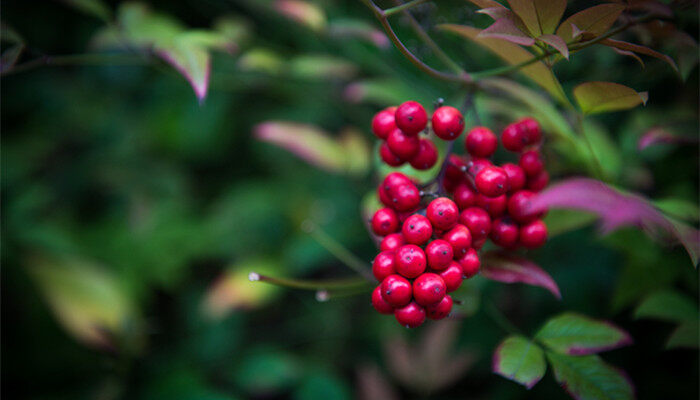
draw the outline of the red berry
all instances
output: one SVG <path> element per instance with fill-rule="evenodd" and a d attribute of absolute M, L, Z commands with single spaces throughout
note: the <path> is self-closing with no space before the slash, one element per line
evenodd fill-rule
<path fill-rule="evenodd" d="M 382 185 L 380 185 L 382 184 L 378 185 L 377 190 L 378 197 L 382 204 L 383 204 L 388 207 L 393 207 L 390 196 L 389 195 Z"/>
<path fill-rule="evenodd" d="M 442 300 L 446 293 L 446 285 L 443 279 L 438 275 L 434 273 L 425 273 L 416 278 L 413 284 L 413 296 L 416 302 L 421 305 L 426 306 L 434 304 Z"/>
<path fill-rule="evenodd" d="M 442 236 L 442 239 L 448 242 L 452 246 L 454 255 L 455 257 L 459 257 L 466 252 L 471 245 L 472 238 L 469 230 L 465 225 L 458 224 Z"/>
<path fill-rule="evenodd" d="M 461 211 L 459 222 L 467 227 L 472 235 L 473 241 L 482 239 L 487 237 L 491 230 L 491 218 L 486 210 L 479 207 L 471 207 Z"/>
<path fill-rule="evenodd" d="M 393 167 L 397 167 L 403 164 L 405 162 L 400 157 L 393 153 L 386 142 L 381 144 L 379 149 L 380 157 L 386 164 Z"/>
<path fill-rule="evenodd" d="M 383 187 L 387 192 L 394 188 L 404 184 L 411 184 L 413 183 L 407 176 L 402 173 L 398 172 L 391 172 L 385 176 L 382 182 Z"/>
<path fill-rule="evenodd" d="M 438 137 L 444 140 L 454 140 L 461 134 L 464 128 L 464 119 L 460 111 L 453 107 L 449 106 L 442 106 L 433 112 L 432 121 L 432 126 L 433 130 Z"/>
<path fill-rule="evenodd" d="M 465 209 L 470 207 L 476 204 L 477 194 L 470 186 L 464 183 L 460 183 L 454 190 L 454 200 L 459 209 Z"/>
<path fill-rule="evenodd" d="M 509 193 L 513 193 L 525 187 L 526 181 L 526 175 L 524 170 L 518 165 L 511 163 L 506 163 L 502 165 L 503 170 L 505 171 L 508 178 L 509 188 Z"/>
<path fill-rule="evenodd" d="M 391 275 L 396 274 L 395 261 L 395 255 L 394 251 L 381 251 L 375 258 L 373 262 L 372 268 L 373 274 L 378 281 L 381 282 L 387 277 Z"/>
<path fill-rule="evenodd" d="M 372 130 L 375 135 L 376 136 L 381 139 L 386 140 L 390 132 L 397 128 L 396 127 L 394 116 L 393 112 L 386 110 L 384 110 L 379 112 L 373 117 L 372 122 Z"/>
<path fill-rule="evenodd" d="M 470 278 L 477 274 L 479 271 L 481 263 L 478 256 L 476 249 L 469 249 L 465 255 L 458 260 L 458 264 L 459 263 L 462 269 L 463 274 L 466 279 Z"/>
<path fill-rule="evenodd" d="M 404 245 L 405 241 L 401 233 L 392 233 L 383 238 L 380 244 L 380 249 L 383 251 L 396 251 L 400 247 Z"/>
<path fill-rule="evenodd" d="M 500 196 L 491 198 L 480 194 L 477 198 L 477 206 L 486 210 L 492 218 L 496 218 L 502 215 L 506 211 L 507 203 L 507 197 L 505 194 Z"/>
<path fill-rule="evenodd" d="M 508 178 L 504 170 L 499 167 L 491 166 L 482 169 L 475 177 L 475 186 L 478 191 L 485 196 L 490 197 L 497 197 L 507 192 L 508 188 Z"/>
<path fill-rule="evenodd" d="M 389 234 L 397 231 L 399 227 L 399 221 L 398 216 L 395 211 L 389 208 L 383 208 L 376 211 L 372 219 L 371 223 L 374 233 L 380 236 L 385 236 Z"/>
<path fill-rule="evenodd" d="M 454 257 L 454 253 L 451 245 L 446 240 L 436 239 L 426 246 L 425 250 L 428 266 L 434 270 L 443 270 L 448 266 Z"/>
<path fill-rule="evenodd" d="M 426 313 L 423 307 L 419 306 L 416 302 L 411 302 L 411 303 L 401 308 L 395 310 L 394 313 L 395 317 L 399 324 L 408 328 L 414 328 L 422 325 L 426 318 Z"/>
<path fill-rule="evenodd" d="M 391 152 L 401 159 L 405 161 L 409 160 L 418 153 L 420 146 L 420 142 L 418 136 L 409 136 L 399 129 L 394 129 L 389 135 L 386 142 Z"/>
<path fill-rule="evenodd" d="M 527 223 L 533 220 L 541 217 L 543 213 L 534 212 L 527 210 L 530 206 L 532 198 L 537 195 L 533 192 L 526 190 L 522 190 L 513 194 L 508 201 L 508 213 L 513 219 L 520 223 Z"/>
<path fill-rule="evenodd" d="M 483 158 L 487 158 L 494 154 L 498 145 L 498 140 L 495 134 L 487 128 L 483 127 L 475 127 L 468 132 L 465 143 L 465 147 L 468 153 L 474 157 Z"/>
<path fill-rule="evenodd" d="M 426 138 L 421 138 L 419 141 L 419 148 L 418 152 L 410 161 L 411 166 L 416 169 L 421 170 L 425 170 L 429 169 L 434 166 L 437 160 L 438 156 L 437 148 L 432 141 Z"/>
<path fill-rule="evenodd" d="M 467 171 L 473 178 L 484 169 L 488 167 L 492 167 L 494 165 L 487 159 L 479 158 L 481 159 L 474 159 L 469 162 Z"/>
<path fill-rule="evenodd" d="M 435 304 L 426 307 L 426 311 L 427 317 L 433 320 L 439 320 L 444 318 L 448 316 L 451 311 L 453 305 L 453 301 L 450 295 L 445 295 L 441 301 Z"/>
<path fill-rule="evenodd" d="M 379 313 L 384 314 L 391 314 L 394 310 L 392 306 L 387 302 L 383 299 L 381 292 L 381 284 L 374 289 L 372 293 L 371 300 L 373 306 Z"/>
<path fill-rule="evenodd" d="M 521 244 L 525 247 L 531 249 L 540 247 L 547 241 L 547 228 L 544 222 L 540 220 L 536 220 L 521 227 L 519 233 L 519 239 Z"/>
<path fill-rule="evenodd" d="M 400 128 L 406 135 L 415 136 L 426 127 L 428 119 L 425 109 L 418 103 L 414 101 L 407 101 L 400 105 L 395 112 L 395 122 L 398 128 Z"/>
<path fill-rule="evenodd" d="M 440 277 L 442 278 L 445 283 L 446 287 L 446 291 L 449 293 L 454 291 L 460 287 L 462 283 L 463 279 L 463 272 L 461 267 L 459 263 L 452 261 L 448 267 L 444 270 L 439 273 Z"/>
<path fill-rule="evenodd" d="M 433 230 L 430 221 L 424 216 L 419 214 L 415 214 L 407 218 L 403 225 L 402 230 L 403 236 L 408 243 L 420 245 L 428 241 L 432 235 Z"/>
<path fill-rule="evenodd" d="M 426 210 L 426 215 L 429 220 L 437 229 L 444 230 L 450 229 L 457 221 L 459 217 L 459 210 L 456 204 L 448 198 L 444 197 L 434 199 L 430 202 Z"/>
<path fill-rule="evenodd" d="M 420 193 L 416 186 L 412 183 L 407 184 L 403 184 L 389 190 L 389 195 L 391 198 L 392 203 L 395 209 L 403 212 L 415 209 L 420 203 Z"/>
<path fill-rule="evenodd" d="M 483 238 L 475 239 L 472 241 L 472 248 L 476 250 L 480 250 L 485 244 L 488 238 L 486 237 Z"/>
<path fill-rule="evenodd" d="M 493 242 L 498 245 L 505 248 L 513 248 L 517 246 L 518 240 L 518 234 L 519 228 L 517 224 L 508 217 L 498 219 L 493 222 L 490 237 Z"/>
<path fill-rule="evenodd" d="M 448 163 L 447 167 L 445 171 L 445 176 L 446 180 L 450 180 L 456 182 L 461 182 L 465 178 L 464 171 L 466 170 L 467 164 L 462 158 L 455 154 L 451 154 L 448 158 Z"/>
<path fill-rule="evenodd" d="M 524 127 L 518 123 L 514 123 L 507 126 L 503 131 L 501 136 L 501 140 L 503 145 L 506 150 L 513 152 L 520 152 L 524 148 L 527 143 L 527 139 L 522 128 Z"/>
<path fill-rule="evenodd" d="M 544 164 L 541 158 L 539 151 L 535 150 L 530 150 L 521 154 L 519 161 L 519 165 L 524 171 L 528 177 L 535 176 L 541 172 L 544 168 Z"/>
<path fill-rule="evenodd" d="M 528 178 L 527 185 L 527 189 L 532 190 L 530 191 L 538 192 L 544 189 L 547 185 L 549 181 L 549 175 L 546 170 L 542 170 L 540 173 L 535 176 Z"/>
<path fill-rule="evenodd" d="M 424 272 L 426 268 L 426 258 L 425 254 L 421 248 L 412 244 L 408 244 L 399 248 L 396 253 L 396 268 L 397 272 L 407 278 L 415 278 Z"/>
<path fill-rule="evenodd" d="M 404 277 L 395 274 L 387 277 L 381 282 L 381 295 L 383 299 L 393 307 L 403 307 L 411 301 L 412 295 L 412 290 L 411 283 Z"/>
<path fill-rule="evenodd" d="M 529 145 L 535 145 L 539 143 L 542 138 L 542 134 L 540 126 L 538 122 L 532 118 L 527 117 L 519 121 L 522 128 L 525 133 L 526 140 Z"/>

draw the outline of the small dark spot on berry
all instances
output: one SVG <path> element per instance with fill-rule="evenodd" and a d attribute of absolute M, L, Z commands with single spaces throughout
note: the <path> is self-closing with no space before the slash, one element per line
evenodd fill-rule
<path fill-rule="evenodd" d="M 413 116 L 409 116 L 406 118 L 410 121 L 414 120 L 413 119 Z"/>

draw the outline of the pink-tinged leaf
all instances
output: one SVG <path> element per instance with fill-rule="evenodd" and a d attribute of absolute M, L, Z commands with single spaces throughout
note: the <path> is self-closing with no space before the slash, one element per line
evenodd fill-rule
<path fill-rule="evenodd" d="M 588 32 L 597 36 L 607 31 L 615 22 L 625 8 L 625 4 L 601 4 L 581 11 L 567 18 L 558 28 L 556 34 L 567 42 L 577 37 L 573 28 L 574 25 L 579 32 Z"/>
<path fill-rule="evenodd" d="M 316 31 L 324 29 L 327 22 L 325 14 L 319 7 L 309 2 L 298 0 L 276 0 L 273 6 L 276 11 L 283 15 Z"/>
<path fill-rule="evenodd" d="M 489 8 L 498 8 L 507 9 L 502 4 L 494 0 L 469 0 L 469 1 L 482 9 Z"/>
<path fill-rule="evenodd" d="M 546 371 L 546 363 L 543 350 L 536 344 L 524 337 L 520 336 L 509 336 L 498 346 L 494 352 L 492 360 L 492 368 L 493 372 L 506 378 L 521 384 L 530 389 L 541 380 Z"/>
<path fill-rule="evenodd" d="M 494 21 L 503 18 L 507 18 L 515 14 L 508 9 L 504 7 L 490 7 L 482 9 L 475 11 L 478 13 L 487 15 L 491 17 Z"/>
<path fill-rule="evenodd" d="M 691 258 L 693 265 L 697 267 L 700 250 L 700 231 L 667 217 L 651 205 L 648 200 L 638 195 L 623 193 L 597 180 L 586 178 L 573 178 L 558 183 L 551 186 L 531 201 L 530 208 L 533 212 L 549 209 L 574 209 L 586 211 L 596 214 L 601 218 L 601 230 L 606 233 L 624 226 L 633 226 L 645 230 L 648 234 L 656 236 L 657 232 L 662 232 L 680 242 L 685 247 Z"/>
<path fill-rule="evenodd" d="M 573 90 L 574 96 L 582 111 L 586 114 L 591 114 L 616 111 L 630 109 L 642 104 L 646 104 L 648 97 L 647 92 L 638 92 L 626 86 L 611 82 L 586 82 L 576 86 Z"/>
<path fill-rule="evenodd" d="M 537 37 L 543 34 L 549 34 L 554 32 L 566 8 L 566 0 L 508 0 L 512 11 L 520 17 L 533 37 Z"/>
<path fill-rule="evenodd" d="M 206 98 L 210 76 L 210 55 L 207 50 L 197 44 L 185 39 L 187 37 L 182 37 L 183 40 L 175 39 L 172 44 L 157 46 L 154 50 L 156 54 L 176 69 L 181 74 L 185 77 L 192 87 L 200 103 Z"/>
<path fill-rule="evenodd" d="M 612 48 L 612 50 L 621 55 L 633 58 L 634 59 L 640 64 L 642 68 L 645 68 L 645 65 L 642 59 L 635 53 L 631 51 L 623 50 L 616 48 Z"/>
<path fill-rule="evenodd" d="M 575 39 L 579 37 L 584 32 L 578 28 L 574 23 L 571 23 L 571 34 L 573 39 Z"/>
<path fill-rule="evenodd" d="M 343 21 L 333 22 L 329 25 L 328 31 L 331 36 L 342 39 L 347 38 L 358 38 L 369 42 L 380 48 L 388 48 L 391 44 L 385 33 L 362 21 L 347 20 Z"/>
<path fill-rule="evenodd" d="M 654 127 L 643 134 L 638 141 L 638 150 L 643 150 L 651 146 L 662 144 L 680 144 L 678 145 L 694 144 L 698 144 L 698 137 L 680 136 L 672 133 L 661 127 Z"/>
<path fill-rule="evenodd" d="M 556 283 L 549 274 L 533 262 L 524 258 L 503 252 L 495 251 L 484 253 L 482 261 L 481 275 L 488 279 L 505 283 L 523 283 L 544 288 L 551 292 L 556 298 L 561 299 L 561 293 Z"/>
<path fill-rule="evenodd" d="M 491 37 L 506 40 L 513 43 L 526 46 L 530 46 L 536 43 L 534 39 L 523 32 L 513 23 L 513 21 L 507 18 L 502 18 L 497 20 L 490 26 L 479 33 L 477 37 L 480 38 L 484 38 Z"/>
<path fill-rule="evenodd" d="M 568 312 L 549 319 L 535 335 L 535 339 L 549 348 L 562 354 L 577 355 L 584 355 L 593 354 L 618 348 L 632 344 L 633 340 L 628 333 L 609 322 L 593 319 L 579 314 Z"/>
<path fill-rule="evenodd" d="M 545 34 L 538 37 L 538 40 L 548 44 L 561 53 L 564 58 L 569 59 L 569 52 L 568 48 L 566 44 L 562 38 L 556 35 L 552 34 Z"/>
<path fill-rule="evenodd" d="M 602 400 L 631 400 L 635 398 L 634 386 L 625 372 L 607 364 L 598 355 L 578 356 L 573 356 L 547 351 L 546 355 L 554 372 L 555 379 L 570 396 L 577 400 L 587 400 L 591 399 Z"/>
<path fill-rule="evenodd" d="M 639 45 L 621 41 L 610 39 L 603 39 L 600 43 L 607 46 L 626 51 L 629 51 L 653 57 L 664 61 L 672 67 L 674 71 L 679 72 L 678 68 L 674 60 L 670 56 L 666 55 L 644 46 Z"/>

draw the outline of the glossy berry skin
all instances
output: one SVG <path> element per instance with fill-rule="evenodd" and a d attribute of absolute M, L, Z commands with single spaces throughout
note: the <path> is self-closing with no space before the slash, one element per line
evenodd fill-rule
<path fill-rule="evenodd" d="M 400 247 L 404 245 L 405 241 L 402 234 L 398 233 L 393 233 L 388 235 L 381 240 L 380 247 L 380 251 L 396 251 Z"/>
<path fill-rule="evenodd" d="M 459 257 L 466 252 L 469 247 L 471 247 L 472 237 L 470 232 L 468 228 L 464 225 L 458 224 L 450 230 L 443 234 L 442 239 L 448 242 L 452 246 L 454 255 L 455 257 Z"/>
<path fill-rule="evenodd" d="M 433 232 L 433 228 L 429 220 L 425 216 L 418 214 L 414 214 L 407 218 L 402 227 L 402 234 L 407 243 L 421 245 L 429 240 Z"/>
<path fill-rule="evenodd" d="M 380 157 L 384 163 L 388 165 L 393 167 L 397 167 L 403 164 L 405 162 L 400 157 L 393 153 L 386 142 L 385 142 L 380 145 L 379 151 Z"/>
<path fill-rule="evenodd" d="M 530 150 L 522 153 L 519 160 L 519 165 L 524 171 L 528 177 L 535 176 L 541 172 L 544 168 L 544 164 L 541 158 L 539 151 L 535 150 Z"/>
<path fill-rule="evenodd" d="M 388 194 L 391 198 L 393 206 L 397 211 L 403 212 L 415 209 L 420 204 L 420 192 L 414 184 L 411 183 L 400 185 L 390 190 Z"/>
<path fill-rule="evenodd" d="M 393 207 L 390 196 L 389 195 L 382 185 L 381 184 L 377 186 L 377 195 L 382 204 L 383 204 L 388 207 Z"/>
<path fill-rule="evenodd" d="M 424 273 L 414 280 L 413 285 L 413 295 L 414 299 L 419 305 L 428 306 L 439 302 L 446 294 L 446 285 L 443 279 L 438 275 L 434 273 Z"/>
<path fill-rule="evenodd" d="M 488 238 L 489 237 L 483 237 L 485 238 L 474 239 L 472 242 L 472 248 L 476 250 L 480 250 L 485 244 Z"/>
<path fill-rule="evenodd" d="M 397 109 L 395 113 L 395 122 L 398 128 L 402 130 L 406 135 L 415 136 L 426 127 L 428 119 L 427 113 L 426 112 L 422 105 L 414 101 L 408 101 L 401 104 Z"/>
<path fill-rule="evenodd" d="M 428 266 L 434 270 L 443 270 L 448 266 L 454 257 L 454 253 L 451 245 L 446 240 L 437 239 L 428 244 L 425 249 Z"/>
<path fill-rule="evenodd" d="M 442 278 L 445 283 L 447 294 L 456 290 L 461 286 L 463 279 L 463 272 L 460 264 L 453 260 L 448 267 L 444 270 L 439 273 L 440 277 Z"/>
<path fill-rule="evenodd" d="M 410 282 L 405 278 L 395 274 L 387 277 L 383 280 L 380 286 L 381 288 L 381 297 L 394 308 L 406 306 L 411 301 L 412 295 L 412 287 Z"/>
<path fill-rule="evenodd" d="M 542 170 L 540 173 L 535 176 L 528 178 L 526 188 L 534 192 L 538 192 L 542 190 L 546 187 L 549 182 L 549 175 L 546 170 Z"/>
<path fill-rule="evenodd" d="M 540 126 L 538 122 L 532 118 L 527 117 L 523 119 L 518 122 L 522 128 L 520 128 L 524 131 L 525 139 L 528 145 L 535 145 L 540 143 L 542 139 L 542 134 Z"/>
<path fill-rule="evenodd" d="M 389 234 L 397 231 L 399 227 L 399 220 L 398 216 L 394 210 L 390 208 L 383 208 L 376 211 L 372 219 L 371 223 L 374 233 L 380 236 L 385 236 Z"/>
<path fill-rule="evenodd" d="M 500 196 L 491 198 L 480 194 L 477 198 L 477 206 L 481 208 L 485 209 L 492 218 L 497 218 L 504 214 L 506 210 L 507 206 L 507 197 L 505 194 Z"/>
<path fill-rule="evenodd" d="M 467 183 L 461 183 L 455 188 L 453 197 L 455 202 L 459 209 L 465 209 L 474 206 L 476 203 L 477 198 L 477 194 Z"/>
<path fill-rule="evenodd" d="M 461 265 L 463 275 L 466 280 L 476 275 L 479 271 L 481 263 L 476 250 L 472 248 L 468 250 L 466 254 L 457 261 Z"/>
<path fill-rule="evenodd" d="M 475 127 L 469 131 L 466 138 L 465 145 L 466 150 L 471 156 L 479 158 L 488 158 L 494 154 L 498 145 L 498 140 L 495 134 L 487 128 L 483 127 Z"/>
<path fill-rule="evenodd" d="M 372 122 L 372 131 L 376 137 L 385 141 L 390 133 L 397 128 L 395 123 L 394 114 L 389 110 L 384 110 L 379 112 L 373 117 Z"/>
<path fill-rule="evenodd" d="M 508 179 L 504 170 L 499 167 L 491 166 L 482 169 L 475 177 L 475 185 L 477 190 L 483 195 L 489 197 L 497 197 L 506 193 L 508 189 Z"/>
<path fill-rule="evenodd" d="M 453 305 L 453 301 L 450 295 L 445 295 L 441 301 L 435 304 L 425 307 L 426 314 L 429 319 L 435 320 L 439 320 L 444 318 L 448 316 L 451 311 Z"/>
<path fill-rule="evenodd" d="M 414 157 L 409 160 L 411 166 L 418 170 L 426 170 L 432 168 L 435 164 L 437 160 L 438 156 L 437 148 L 432 141 L 426 138 L 420 138 L 419 141 L 419 149 L 417 153 Z"/>
<path fill-rule="evenodd" d="M 514 123 L 507 126 L 503 131 L 501 135 L 501 141 L 505 149 L 509 151 L 518 153 L 522 151 L 527 144 L 527 139 L 525 135 L 521 125 L 517 123 Z"/>
<path fill-rule="evenodd" d="M 448 198 L 444 197 L 434 199 L 430 202 L 426 210 L 426 216 L 436 229 L 445 230 L 450 229 L 457 221 L 459 217 L 459 210 L 456 204 Z"/>
<path fill-rule="evenodd" d="M 386 143 L 391 152 L 404 161 L 408 161 L 418 153 L 420 146 L 420 141 L 418 137 L 408 135 L 399 129 L 394 129 L 388 136 Z"/>
<path fill-rule="evenodd" d="M 532 249 L 541 247 L 547 241 L 547 228 L 543 221 L 539 220 L 535 220 L 521 227 L 519 233 L 520 244 L 527 248 Z"/>
<path fill-rule="evenodd" d="M 477 176 L 482 170 L 489 167 L 493 167 L 493 164 L 487 159 L 479 158 L 481 159 L 474 159 L 469 162 L 467 172 L 473 177 Z"/>
<path fill-rule="evenodd" d="M 496 244 L 502 247 L 510 249 L 516 247 L 518 243 L 519 229 L 518 225 L 509 217 L 503 217 L 505 218 L 500 218 L 494 221 L 492 225 L 492 230 L 490 236 L 491 240 Z"/>
<path fill-rule="evenodd" d="M 473 241 L 488 237 L 491 230 L 491 218 L 487 211 L 479 207 L 471 207 L 461 211 L 459 222 L 468 228 L 472 236 Z"/>
<path fill-rule="evenodd" d="M 396 269 L 399 274 L 407 278 L 416 278 L 425 271 L 427 262 L 425 254 L 421 248 L 412 244 L 401 246 L 396 252 Z"/>
<path fill-rule="evenodd" d="M 374 289 L 372 293 L 371 300 L 373 306 L 379 313 L 384 314 L 391 314 L 394 312 L 394 308 L 387 302 L 384 299 L 381 294 L 381 284 Z"/>
<path fill-rule="evenodd" d="M 380 282 L 381 282 L 387 277 L 391 275 L 396 274 L 395 261 L 395 255 L 394 251 L 381 251 L 375 258 L 373 262 L 372 269 L 374 277 Z"/>
<path fill-rule="evenodd" d="M 511 163 L 506 163 L 502 165 L 503 170 L 505 171 L 508 178 L 509 188 L 508 192 L 513 193 L 524 188 L 525 187 L 527 178 L 524 170 L 518 165 Z"/>
<path fill-rule="evenodd" d="M 537 195 L 533 192 L 526 190 L 522 190 L 513 194 L 508 201 L 508 213 L 513 219 L 519 223 L 527 223 L 542 216 L 542 213 L 532 212 L 527 209 L 531 205 L 532 198 Z"/>
<path fill-rule="evenodd" d="M 399 172 L 392 172 L 387 174 L 383 180 L 382 183 L 383 188 L 388 192 L 397 187 L 404 184 L 412 184 L 412 181 L 405 175 Z"/>
<path fill-rule="evenodd" d="M 461 135 L 464 128 L 464 118 L 460 111 L 453 107 L 449 106 L 442 106 L 433 112 L 432 121 L 432 126 L 433 130 L 438 137 L 444 140 L 449 141 L 454 140 Z"/>
<path fill-rule="evenodd" d="M 455 154 L 451 154 L 448 158 L 448 165 L 445 171 L 445 178 L 452 181 L 457 182 L 461 182 L 464 178 L 464 173 L 463 169 L 467 169 L 467 164 L 462 158 Z"/>
<path fill-rule="evenodd" d="M 414 328 L 422 325 L 426 318 L 426 313 L 424 308 L 419 305 L 415 302 L 411 302 L 411 303 L 401 308 L 395 310 L 394 313 L 395 317 L 399 324 L 408 328 Z"/>

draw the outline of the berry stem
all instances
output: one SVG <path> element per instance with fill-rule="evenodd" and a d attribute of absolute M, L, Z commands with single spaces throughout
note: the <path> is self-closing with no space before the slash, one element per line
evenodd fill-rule
<path fill-rule="evenodd" d="M 353 279 L 314 281 L 275 277 L 259 274 L 255 272 L 249 272 L 249 279 L 251 282 L 255 282 L 259 281 L 278 286 L 297 289 L 308 290 L 314 290 L 318 291 L 331 289 L 335 290 L 352 289 L 356 289 L 364 287 L 369 287 L 368 283 L 363 279 L 351 278 Z"/>
<path fill-rule="evenodd" d="M 334 239 L 309 219 L 302 223 L 302 229 L 318 242 L 323 247 L 348 267 L 370 282 L 374 282 L 369 266 L 362 261 L 341 244 Z"/>

